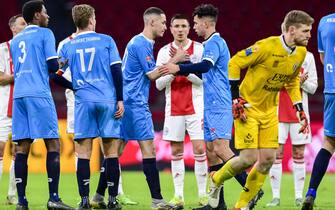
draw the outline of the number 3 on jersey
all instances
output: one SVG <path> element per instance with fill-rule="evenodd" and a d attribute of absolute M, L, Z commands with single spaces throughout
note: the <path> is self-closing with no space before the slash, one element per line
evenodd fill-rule
<path fill-rule="evenodd" d="M 20 63 L 24 63 L 24 62 L 26 58 L 27 53 L 26 52 L 26 45 L 24 41 L 20 41 L 19 43 L 19 47 L 21 50 L 22 54 L 23 55 L 18 58 L 18 59 Z"/>
<path fill-rule="evenodd" d="M 90 53 L 90 57 L 88 66 L 87 71 L 91 71 L 92 69 L 93 62 L 94 60 L 95 52 L 95 48 L 87 48 L 85 49 L 78 49 L 77 48 L 76 53 L 80 54 L 79 55 L 81 67 L 81 71 L 84 72 L 86 71 L 86 69 L 84 57 L 84 53 Z"/>

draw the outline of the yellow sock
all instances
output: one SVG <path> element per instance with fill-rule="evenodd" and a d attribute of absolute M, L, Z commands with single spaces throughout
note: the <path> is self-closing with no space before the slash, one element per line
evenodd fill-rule
<path fill-rule="evenodd" d="M 212 178 L 214 182 L 217 186 L 221 185 L 224 181 L 229 179 L 235 176 L 236 174 L 232 167 L 231 166 L 231 160 L 227 161 L 224 166 L 214 174 Z"/>
<path fill-rule="evenodd" d="M 263 174 L 259 172 L 256 168 L 254 166 L 248 175 L 245 186 L 243 190 L 240 195 L 240 197 L 235 206 L 237 208 L 239 208 L 246 207 L 250 201 L 251 201 L 261 188 L 263 185 L 266 178 L 267 174 Z"/>

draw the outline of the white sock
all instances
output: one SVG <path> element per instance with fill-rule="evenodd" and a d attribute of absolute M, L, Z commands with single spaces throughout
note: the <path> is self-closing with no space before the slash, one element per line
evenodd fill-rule
<path fill-rule="evenodd" d="M 8 196 L 16 196 L 16 191 L 15 176 L 14 165 L 15 163 L 14 158 L 11 162 L 10 171 L 9 181 Z"/>
<path fill-rule="evenodd" d="M 304 159 L 300 160 L 297 160 L 297 162 L 294 158 L 293 163 L 293 173 L 294 177 L 295 193 L 295 199 L 304 197 L 302 195 L 304 187 L 305 177 L 306 176 Z"/>
<path fill-rule="evenodd" d="M 179 197 L 184 198 L 183 195 L 184 182 L 185 168 L 183 156 L 183 154 L 179 154 L 175 156 L 172 156 L 171 164 L 171 168 L 174 185 L 175 192 L 175 196 Z"/>
<path fill-rule="evenodd" d="M 278 163 L 274 163 L 271 168 L 269 174 L 271 186 L 272 188 L 273 198 L 280 198 L 280 188 L 281 184 L 282 170 L 282 165 L 281 161 L 280 163 L 276 162 Z"/>
<path fill-rule="evenodd" d="M 201 197 L 206 195 L 207 174 L 208 167 L 207 166 L 206 157 L 206 153 L 202 153 L 204 154 L 195 154 L 194 157 L 195 160 L 194 171 L 197 183 L 198 189 L 198 196 Z"/>
<path fill-rule="evenodd" d="M 120 175 L 119 180 L 118 191 L 118 195 L 123 195 L 124 194 L 122 184 L 121 168 L 121 167 L 120 163 L 119 165 Z"/>

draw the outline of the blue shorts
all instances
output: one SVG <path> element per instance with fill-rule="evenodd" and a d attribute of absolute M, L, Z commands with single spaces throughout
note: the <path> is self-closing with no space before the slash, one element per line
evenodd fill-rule
<path fill-rule="evenodd" d="M 115 119 L 114 116 L 117 108 L 115 102 L 107 103 L 109 102 L 80 102 L 76 101 L 75 104 L 74 132 L 74 138 L 76 139 L 93 138 L 97 137 L 106 138 L 115 138 L 119 139 L 121 136 L 121 119 Z"/>
<path fill-rule="evenodd" d="M 151 112 L 150 111 L 148 106 L 146 105 L 126 105 L 125 103 L 125 112 L 123 118 L 122 124 L 123 136 L 126 141 L 131 140 L 153 140 L 154 138 L 154 131 Z"/>
<path fill-rule="evenodd" d="M 324 102 L 324 135 L 327 136 L 331 137 L 335 137 L 335 121 L 334 123 L 335 117 L 335 94 L 330 94 L 328 93 L 324 94 L 325 99 Z"/>
<path fill-rule="evenodd" d="M 230 140 L 232 135 L 232 131 L 233 121 L 232 111 L 229 109 L 209 110 L 204 109 L 204 137 L 205 141 L 213 141 L 216 139 L 223 139 Z"/>
<path fill-rule="evenodd" d="M 16 98 L 13 101 L 13 107 L 12 130 L 12 135 L 13 141 L 18 141 L 24 139 L 34 139 L 41 138 L 46 139 L 55 138 L 59 138 L 58 123 L 56 111 L 54 103 L 52 98 L 26 97 Z"/>

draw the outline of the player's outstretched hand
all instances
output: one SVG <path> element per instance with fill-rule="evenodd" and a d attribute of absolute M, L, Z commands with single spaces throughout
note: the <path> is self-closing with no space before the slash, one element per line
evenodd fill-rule
<path fill-rule="evenodd" d="M 118 101 L 117 104 L 117 110 L 114 115 L 115 118 L 118 119 L 122 117 L 124 113 L 124 108 L 123 101 Z"/>
<path fill-rule="evenodd" d="M 233 101 L 232 110 L 234 119 L 238 119 L 238 118 L 244 122 L 246 122 L 247 118 L 247 117 L 244 111 L 244 108 L 248 108 L 251 107 L 250 104 L 248 104 L 246 100 L 240 97 L 233 99 Z"/>
<path fill-rule="evenodd" d="M 174 76 L 177 72 L 181 71 L 180 70 L 179 66 L 173 63 L 169 63 L 171 62 L 168 63 L 163 66 L 168 70 L 168 74 L 173 74 Z"/>
<path fill-rule="evenodd" d="M 309 132 L 309 123 L 305 113 L 303 110 L 299 110 L 301 111 L 297 111 L 297 116 L 301 125 L 301 128 L 299 129 L 299 133 L 308 134 Z"/>

